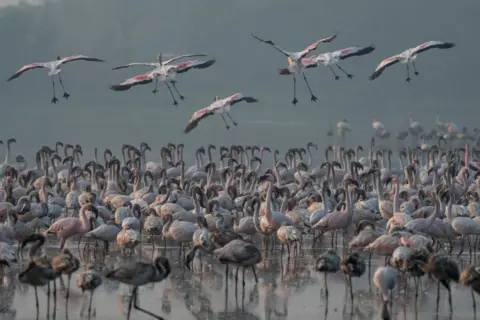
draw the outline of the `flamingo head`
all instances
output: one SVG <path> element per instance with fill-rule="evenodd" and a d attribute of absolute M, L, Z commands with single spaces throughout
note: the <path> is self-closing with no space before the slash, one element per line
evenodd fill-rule
<path fill-rule="evenodd" d="M 400 240 L 400 241 L 403 246 L 407 246 L 413 249 L 417 248 L 416 247 L 416 246 L 412 241 L 405 237 L 401 237 Z"/>
<path fill-rule="evenodd" d="M 393 175 L 391 179 L 392 182 L 397 183 L 399 182 L 399 180 L 397 176 L 395 175 Z"/>

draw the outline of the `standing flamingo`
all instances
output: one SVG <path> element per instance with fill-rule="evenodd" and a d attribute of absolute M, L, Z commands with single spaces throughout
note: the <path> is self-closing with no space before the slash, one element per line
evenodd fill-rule
<path fill-rule="evenodd" d="M 454 43 L 445 42 L 437 41 L 429 41 L 417 46 L 413 48 L 410 48 L 401 53 L 388 58 L 384 60 L 379 64 L 374 73 L 370 76 L 370 80 L 373 80 L 380 76 L 386 68 L 395 64 L 399 62 L 406 64 L 407 70 L 407 77 L 406 81 L 410 83 L 411 77 L 410 79 L 409 63 L 412 63 L 414 70 L 414 74 L 417 75 L 419 74 L 416 68 L 415 64 L 415 60 L 418 54 L 427 50 L 436 48 L 439 49 L 446 49 L 455 47 Z"/>
<path fill-rule="evenodd" d="M 284 54 L 288 59 L 289 65 L 287 68 L 283 68 L 279 70 L 279 75 L 286 75 L 293 74 L 294 84 L 293 88 L 294 90 L 294 98 L 292 102 L 294 106 L 299 102 L 296 98 L 296 75 L 302 73 L 304 79 L 311 95 L 311 101 L 316 101 L 317 97 L 314 96 L 310 87 L 307 79 L 304 72 L 304 66 L 302 63 L 302 59 L 309 53 L 317 48 L 320 43 L 328 43 L 332 41 L 336 38 L 336 34 L 332 36 L 327 38 L 321 39 L 306 47 L 303 51 L 297 52 L 289 52 L 278 46 L 274 42 L 270 40 L 263 40 L 256 36 L 252 32 L 252 36 L 256 39 L 264 43 L 268 44 L 272 46 L 278 51 Z"/>
<path fill-rule="evenodd" d="M 350 291 L 350 297 L 353 305 L 354 296 L 353 294 L 352 277 L 360 277 L 364 274 L 366 269 L 366 265 L 364 260 L 357 251 L 345 258 L 341 260 L 341 268 L 342 272 L 346 275 L 347 281 Z"/>
<path fill-rule="evenodd" d="M 474 293 L 480 294 L 480 267 L 470 266 L 461 272 L 460 277 L 460 281 L 465 285 L 470 287 L 471 291 L 471 292 L 473 311 L 474 316 L 476 317 L 476 303 Z"/>
<path fill-rule="evenodd" d="M 325 252 L 317 259 L 316 264 L 316 270 L 324 273 L 325 287 L 325 292 L 326 296 L 327 306 L 328 308 L 328 299 L 329 295 L 327 277 L 327 273 L 337 273 L 340 269 L 340 258 L 334 249 L 330 249 Z"/>
<path fill-rule="evenodd" d="M 26 65 L 22 67 L 11 76 L 7 81 L 10 81 L 17 78 L 25 72 L 33 69 L 40 68 L 44 68 L 49 69 L 48 76 L 52 76 L 53 96 L 51 102 L 54 103 L 59 102 L 55 95 L 55 83 L 54 76 L 57 75 L 60 83 L 64 92 L 63 97 L 67 100 L 70 96 L 65 90 L 64 85 L 60 76 L 61 68 L 60 70 L 61 65 L 69 62 L 81 60 L 85 61 L 96 62 L 106 62 L 100 59 L 86 56 L 82 55 L 75 55 L 62 58 L 57 55 L 57 59 L 53 61 L 37 63 L 33 63 Z"/>
<path fill-rule="evenodd" d="M 45 235 L 50 234 L 57 234 L 61 241 L 59 251 L 63 250 L 66 240 L 71 237 L 75 235 L 82 235 L 88 232 L 92 229 L 92 225 L 98 217 L 98 210 L 94 205 L 90 204 L 85 204 L 80 210 L 80 218 L 72 217 L 63 218 L 58 220 L 54 223 L 45 231 Z M 87 211 L 95 213 L 95 218 L 88 218 L 86 213 Z"/>
<path fill-rule="evenodd" d="M 83 294 L 86 291 L 90 291 L 90 295 L 88 311 L 88 315 L 90 318 L 91 312 L 92 301 L 93 299 L 93 294 L 96 288 L 98 288 L 102 283 L 102 279 L 100 275 L 96 272 L 93 265 L 89 264 L 84 271 L 77 275 L 76 283 L 77 287 L 81 289 Z M 82 316 L 84 309 L 82 304 L 82 308 L 79 316 Z M 93 314 L 95 317 L 95 309 Z"/>
<path fill-rule="evenodd" d="M 170 263 L 167 258 L 159 256 L 152 263 L 138 262 L 120 267 L 107 273 L 105 278 L 113 279 L 125 284 L 132 285 L 133 287 L 132 295 L 130 299 L 127 316 L 127 320 L 129 320 L 132 307 L 132 303 L 134 308 L 155 318 L 160 320 L 164 320 L 163 318 L 154 314 L 153 313 L 141 308 L 137 303 L 138 287 L 151 283 L 160 282 L 167 278 L 171 271 Z"/>
<path fill-rule="evenodd" d="M 249 103 L 254 103 L 259 101 L 252 97 L 246 97 L 239 93 L 235 94 L 223 99 L 221 99 L 217 96 L 214 97 L 214 102 L 207 107 L 198 110 L 193 113 L 185 129 L 184 128 L 184 133 L 188 133 L 196 127 L 201 120 L 211 115 L 220 114 L 225 124 L 227 130 L 230 128 L 227 123 L 224 114 L 228 116 L 234 125 L 237 126 L 237 124 L 232 118 L 230 114 L 231 106 L 243 101 Z"/>
<path fill-rule="evenodd" d="M 392 292 L 396 285 L 398 273 L 396 269 L 389 266 L 383 267 L 378 267 L 374 274 L 374 283 L 375 287 L 381 291 L 383 300 L 382 319 L 390 319 L 390 316 L 388 308 L 388 303 L 392 301 L 391 298 Z"/>

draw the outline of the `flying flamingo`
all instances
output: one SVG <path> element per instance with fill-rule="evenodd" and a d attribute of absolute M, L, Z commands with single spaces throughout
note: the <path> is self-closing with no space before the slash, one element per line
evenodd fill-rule
<path fill-rule="evenodd" d="M 64 85 L 60 76 L 61 71 L 60 66 L 63 64 L 73 61 L 81 60 L 93 62 L 106 62 L 100 59 L 82 55 L 75 55 L 73 56 L 69 56 L 62 58 L 58 55 L 56 60 L 47 62 L 33 63 L 25 65 L 13 74 L 7 81 L 10 81 L 18 77 L 27 71 L 38 68 L 45 68 L 49 69 L 48 76 L 52 76 L 53 96 L 51 102 L 54 103 L 58 102 L 55 93 L 55 85 L 54 76 L 57 75 L 61 86 L 64 92 L 63 96 L 66 100 L 71 96 L 65 90 Z"/>
<path fill-rule="evenodd" d="M 320 43 L 328 43 L 332 41 L 336 38 L 337 34 L 334 35 L 327 38 L 321 39 L 306 47 L 303 51 L 297 52 L 289 52 L 278 46 L 274 42 L 270 40 L 264 40 L 259 38 L 252 33 L 252 36 L 256 39 L 264 43 L 268 44 L 272 46 L 278 51 L 284 54 L 288 59 L 289 65 L 287 68 L 283 68 L 279 70 L 279 75 L 287 75 L 292 74 L 294 81 L 294 98 L 292 102 L 295 106 L 298 102 L 296 98 L 296 75 L 302 73 L 304 79 L 311 95 L 311 101 L 316 101 L 317 99 L 313 94 L 306 77 L 304 71 L 303 71 L 305 67 L 302 63 L 302 59 L 306 57 L 306 55 L 317 48 Z"/>
<path fill-rule="evenodd" d="M 233 95 L 223 99 L 221 99 L 217 96 L 214 97 L 214 102 L 209 106 L 196 111 L 192 115 L 185 129 L 184 128 L 184 133 L 188 133 L 196 127 L 201 120 L 211 115 L 216 114 L 220 114 L 225 124 L 227 130 L 230 128 L 227 123 L 224 114 L 228 116 L 234 125 L 237 126 L 237 124 L 232 118 L 229 113 L 232 106 L 240 102 L 244 101 L 248 103 L 254 103 L 259 101 L 256 98 L 243 96 L 240 92 Z"/>
<path fill-rule="evenodd" d="M 142 65 L 149 65 L 156 66 L 156 68 L 147 73 L 141 74 L 128 79 L 117 85 L 111 85 L 110 88 L 115 91 L 125 91 L 137 85 L 141 85 L 155 81 L 155 87 L 152 93 L 156 94 L 158 86 L 158 79 L 164 82 L 168 89 L 173 99 L 174 105 L 178 105 L 178 102 L 175 97 L 171 88 L 168 83 L 170 82 L 179 96 L 180 100 L 184 100 L 184 96 L 179 91 L 174 80 L 176 74 L 183 73 L 193 69 L 203 69 L 215 64 L 215 59 L 204 61 L 196 60 L 183 62 L 175 65 L 167 64 L 175 60 L 175 58 L 168 60 L 162 64 L 161 59 L 161 53 L 158 57 L 160 63 L 147 64 L 139 63 Z M 113 70 L 127 67 L 133 65 L 137 65 L 138 63 L 134 64 L 131 64 L 114 68 Z M 185 55 L 180 57 L 193 56 L 191 55 Z"/>
<path fill-rule="evenodd" d="M 313 55 L 309 57 L 302 59 L 302 64 L 305 65 L 305 68 L 314 68 L 321 65 L 326 66 L 330 69 L 334 76 L 335 80 L 339 80 L 339 76 L 335 72 L 331 66 L 334 64 L 350 79 L 354 76 L 345 71 L 338 63 L 340 60 L 344 60 L 351 57 L 356 56 L 360 56 L 368 54 L 375 50 L 375 46 L 372 45 L 367 47 L 349 47 L 344 49 L 338 50 L 331 52 L 322 53 L 318 55 Z"/>
<path fill-rule="evenodd" d="M 410 48 L 401 53 L 385 59 L 378 65 L 374 73 L 370 76 L 370 80 L 373 80 L 380 76 L 386 68 L 395 64 L 399 62 L 406 64 L 407 68 L 407 77 L 406 81 L 408 82 L 411 80 L 410 75 L 409 67 L 409 63 L 412 63 L 414 70 L 414 74 L 417 75 L 419 74 L 416 68 L 415 64 L 415 60 L 418 54 L 427 50 L 435 48 L 440 49 L 446 49 L 455 47 L 454 43 L 445 42 L 437 41 L 429 41 L 417 46 L 413 48 Z"/>

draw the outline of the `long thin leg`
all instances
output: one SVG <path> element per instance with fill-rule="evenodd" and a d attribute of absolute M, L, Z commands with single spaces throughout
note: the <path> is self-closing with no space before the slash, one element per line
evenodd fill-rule
<path fill-rule="evenodd" d="M 174 102 L 173 105 L 178 105 L 178 103 L 174 96 L 173 92 L 167 82 L 165 80 L 165 85 L 166 85 L 172 97 Z"/>
<path fill-rule="evenodd" d="M 133 294 L 134 298 L 133 303 L 135 309 L 140 311 L 156 319 L 160 320 L 164 320 L 165 319 L 151 312 L 140 307 L 137 303 L 138 288 L 137 286 L 134 290 Z"/>
<path fill-rule="evenodd" d="M 179 96 L 180 99 L 183 100 L 184 100 L 184 96 L 181 94 L 176 86 L 176 81 L 172 81 L 174 80 L 170 81 L 170 82 L 175 90 Z"/>
<path fill-rule="evenodd" d="M 93 295 L 93 291 L 91 291 L 90 294 L 89 304 L 88 311 L 88 315 L 90 318 L 92 305 Z"/>
<path fill-rule="evenodd" d="M 296 78 L 294 73 L 293 78 L 293 86 L 294 98 L 292 102 L 293 105 L 295 105 L 299 102 L 298 101 L 296 97 Z"/>
<path fill-rule="evenodd" d="M 411 79 L 409 73 L 409 65 L 407 62 L 406 66 L 407 70 L 407 76 L 406 81 L 409 82 L 410 82 Z"/>
<path fill-rule="evenodd" d="M 158 91 L 158 78 L 155 77 L 155 87 L 152 91 L 153 94 L 155 95 Z"/>
<path fill-rule="evenodd" d="M 476 319 L 476 304 L 475 297 L 473 289 L 469 290 L 471 291 L 472 303 L 473 303 L 472 307 L 473 305 L 473 309 L 474 319 Z"/>
<path fill-rule="evenodd" d="M 336 65 L 338 68 L 339 69 L 344 73 L 345 73 L 345 74 L 350 80 L 353 76 L 354 75 L 350 74 L 343 69 L 340 65 L 336 64 Z"/>
<path fill-rule="evenodd" d="M 229 113 L 230 112 L 226 112 L 227 115 L 234 125 L 237 126 L 237 124 L 233 119 Z"/>
<path fill-rule="evenodd" d="M 412 63 L 414 69 L 414 73 L 417 77 L 419 74 L 419 73 L 416 68 L 415 62 L 413 60 Z"/>
<path fill-rule="evenodd" d="M 63 81 L 62 81 L 60 73 L 56 74 L 58 75 L 59 81 L 61 85 L 62 89 L 64 92 L 63 96 L 66 100 L 67 99 L 70 97 L 70 94 L 67 93 L 64 86 Z"/>
<path fill-rule="evenodd" d="M 50 77 L 52 78 L 53 96 L 53 97 L 51 101 L 51 103 L 57 104 L 55 103 L 59 101 L 58 100 L 56 97 L 55 90 L 55 85 L 54 76 Z"/>
<path fill-rule="evenodd" d="M 231 129 L 230 128 L 227 123 L 225 118 L 223 114 L 220 114 L 225 124 L 227 130 Z"/>
<path fill-rule="evenodd" d="M 133 290 L 129 301 L 127 315 L 127 320 L 131 319 L 130 318 L 131 311 L 133 303 L 134 298 L 135 300 L 135 295 L 134 295 L 136 290 L 136 286 Z"/>
<path fill-rule="evenodd" d="M 252 271 L 254 275 L 256 283 L 258 283 L 258 278 L 255 270 L 255 266 L 252 266 Z"/>
<path fill-rule="evenodd" d="M 313 95 L 312 91 L 309 85 L 308 81 L 304 72 L 302 74 L 308 89 L 311 95 L 311 101 L 316 101 L 317 99 L 317 97 Z"/>
<path fill-rule="evenodd" d="M 328 66 L 329 70 L 330 69 L 334 76 L 334 79 L 337 80 L 339 79 L 339 77 L 335 72 L 331 66 Z"/>

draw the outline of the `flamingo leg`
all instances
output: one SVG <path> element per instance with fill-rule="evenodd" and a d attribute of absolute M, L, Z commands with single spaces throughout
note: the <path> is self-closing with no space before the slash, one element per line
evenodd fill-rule
<path fill-rule="evenodd" d="M 474 319 L 476 319 L 476 302 L 473 289 L 469 290 L 471 291 L 472 302 L 473 304 L 472 303 L 473 309 Z"/>
<path fill-rule="evenodd" d="M 415 62 L 413 60 L 412 63 L 414 69 L 414 73 L 417 77 L 419 74 L 419 73 L 416 68 Z"/>
<path fill-rule="evenodd" d="M 53 96 L 53 97 L 51 101 L 51 103 L 52 103 L 56 104 L 58 101 L 57 97 L 56 99 L 55 89 L 55 85 L 54 76 L 50 77 L 52 78 Z"/>
<path fill-rule="evenodd" d="M 227 115 L 234 125 L 237 126 L 237 124 L 233 119 L 229 113 L 230 112 L 226 112 Z"/>
<path fill-rule="evenodd" d="M 329 70 L 330 69 L 334 76 L 334 79 L 337 80 L 339 79 L 339 77 L 335 72 L 331 66 L 328 66 Z"/>
<path fill-rule="evenodd" d="M 225 118 L 223 114 L 220 114 L 225 124 L 227 130 L 231 129 L 230 128 L 227 123 Z"/>
<path fill-rule="evenodd" d="M 158 78 L 155 78 L 155 87 L 153 91 L 152 89 L 152 93 L 155 95 L 158 91 Z"/>
<path fill-rule="evenodd" d="M 354 75 L 350 74 L 343 69 L 340 65 L 336 64 L 336 65 L 338 68 L 339 69 L 350 79 L 353 77 L 353 76 Z"/>
<path fill-rule="evenodd" d="M 172 81 L 174 80 L 170 81 L 170 82 L 172 85 L 174 89 L 177 93 L 178 94 L 180 99 L 183 100 L 184 100 L 184 96 L 181 94 L 176 86 L 176 81 Z"/>
<path fill-rule="evenodd" d="M 407 76 L 406 81 L 409 82 L 410 82 L 411 78 L 410 79 L 409 66 L 408 61 L 406 65 L 407 71 Z"/>
<path fill-rule="evenodd" d="M 296 78 L 294 73 L 293 78 L 293 86 L 294 98 L 292 102 L 293 105 L 295 106 L 298 102 L 297 98 L 296 97 Z"/>
<path fill-rule="evenodd" d="M 252 271 L 254 275 L 256 283 L 258 283 L 258 278 L 255 270 L 255 266 L 252 266 Z"/>
<path fill-rule="evenodd" d="M 168 83 L 165 80 L 165 85 L 166 85 L 172 97 L 174 102 L 173 101 L 173 105 L 176 105 L 174 106 L 178 105 L 178 104 L 177 100 L 176 100 L 172 90 Z"/>
<path fill-rule="evenodd" d="M 311 95 L 311 101 L 316 101 L 317 99 L 318 98 L 314 95 L 313 94 L 310 86 L 306 77 L 305 73 L 303 71 L 303 77 L 309 91 Z"/>
<path fill-rule="evenodd" d="M 138 292 L 138 287 L 134 287 L 134 292 L 132 293 L 134 297 L 133 301 L 133 305 L 135 309 L 140 311 L 156 319 L 160 320 L 164 320 L 164 318 L 160 317 L 149 311 L 139 307 L 137 300 Z"/>
<path fill-rule="evenodd" d="M 62 89 L 64 92 L 63 96 L 66 100 L 67 99 L 70 97 L 70 94 L 67 93 L 64 86 L 63 81 L 62 81 L 60 73 L 56 74 L 58 75 L 60 86 L 61 84 Z"/>

